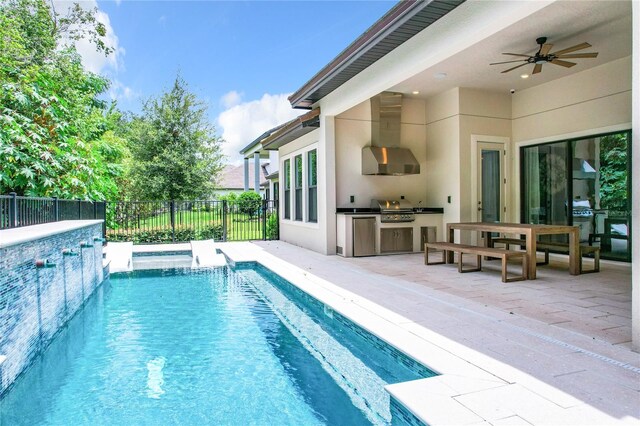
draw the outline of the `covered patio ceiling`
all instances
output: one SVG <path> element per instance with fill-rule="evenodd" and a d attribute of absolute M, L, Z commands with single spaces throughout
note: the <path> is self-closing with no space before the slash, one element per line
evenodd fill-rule
<path fill-rule="evenodd" d="M 535 86 L 631 55 L 632 45 L 632 13 L 630 1 L 561 1 L 552 4 L 527 18 L 488 38 L 481 40 L 471 47 L 407 79 L 388 90 L 404 93 L 409 97 L 426 98 L 455 87 L 467 87 L 509 93 L 510 89 L 521 90 Z M 537 50 L 536 37 L 547 36 L 548 42 L 554 45 L 552 52 L 584 42 L 590 43 L 592 47 L 574 53 L 599 52 L 598 58 L 569 60 L 578 64 L 569 68 L 546 63 L 541 73 L 532 75 L 533 65 L 528 65 L 504 74 L 500 73 L 518 63 L 489 66 L 490 63 L 518 59 L 518 57 L 502 55 L 503 52 L 534 54 Z M 521 74 L 529 74 L 528 78 L 522 79 Z"/>

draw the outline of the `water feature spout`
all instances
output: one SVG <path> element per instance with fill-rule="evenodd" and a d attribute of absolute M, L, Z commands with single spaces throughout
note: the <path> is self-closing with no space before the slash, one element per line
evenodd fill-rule
<path fill-rule="evenodd" d="M 53 262 L 48 259 L 36 259 L 35 264 L 37 268 L 51 268 L 56 267 L 56 263 Z"/>
<path fill-rule="evenodd" d="M 83 248 L 90 248 L 95 246 L 91 243 L 87 241 L 81 241 L 80 243 L 80 247 Z"/>
<path fill-rule="evenodd" d="M 79 254 L 80 253 L 76 250 L 71 249 L 67 248 L 63 248 L 65 249 L 62 249 L 62 254 L 65 256 L 78 256 Z"/>
<path fill-rule="evenodd" d="M 95 242 L 103 243 L 107 241 L 106 240 L 105 238 L 98 237 L 94 237 L 93 240 Z"/>

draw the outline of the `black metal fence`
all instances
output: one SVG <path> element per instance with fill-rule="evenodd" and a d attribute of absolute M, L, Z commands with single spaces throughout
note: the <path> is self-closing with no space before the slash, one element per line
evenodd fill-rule
<path fill-rule="evenodd" d="M 107 241 L 131 241 L 139 243 L 185 242 L 190 240 L 213 239 L 220 241 L 275 240 L 279 238 L 277 200 L 258 200 L 246 202 L 238 201 L 233 202 L 214 200 L 197 200 L 193 201 L 127 201 L 107 203 Z"/>
<path fill-rule="evenodd" d="M 54 198 L 28 197 L 17 196 L 14 192 L 7 195 L 0 195 L 0 229 L 6 229 L 66 220 L 105 219 L 106 210 L 105 202 L 99 202 L 79 200 L 70 200 Z M 103 234 L 106 234 L 106 225 L 103 225 Z"/>
<path fill-rule="evenodd" d="M 132 241 L 136 243 L 155 243 L 178 242 L 213 238 L 218 241 L 275 240 L 279 238 L 278 200 L 224 201 L 215 200 L 179 201 L 141 201 L 99 202 L 18 196 L 13 193 L 7 195 L 0 195 L 0 230 L 64 220 L 91 219 L 103 219 L 103 235 L 110 241 Z"/>

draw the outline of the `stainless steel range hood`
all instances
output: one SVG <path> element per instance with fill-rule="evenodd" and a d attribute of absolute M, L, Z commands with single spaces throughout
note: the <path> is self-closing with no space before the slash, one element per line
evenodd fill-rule
<path fill-rule="evenodd" d="M 362 151 L 362 175 L 403 175 L 420 173 L 420 166 L 415 157 L 409 149 L 400 147 L 400 123 L 402 103 L 402 93 L 384 92 L 370 99 L 372 117 L 371 146 L 364 147 Z"/>

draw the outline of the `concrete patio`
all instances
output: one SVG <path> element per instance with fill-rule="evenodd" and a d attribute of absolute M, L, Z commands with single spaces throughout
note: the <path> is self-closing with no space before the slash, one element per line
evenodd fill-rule
<path fill-rule="evenodd" d="M 509 365 L 574 397 L 615 418 L 640 420 L 640 354 L 631 351 L 631 265 L 602 261 L 600 273 L 569 276 L 566 256 L 553 257 L 550 265 L 539 267 L 537 280 L 502 284 L 500 277 L 500 265 L 496 262 L 483 262 L 484 271 L 460 275 L 454 265 L 424 266 L 422 253 L 379 257 L 349 258 L 323 255 L 279 241 L 254 243 L 267 252 L 332 283 L 396 312 L 434 332 L 476 351 Z"/>

